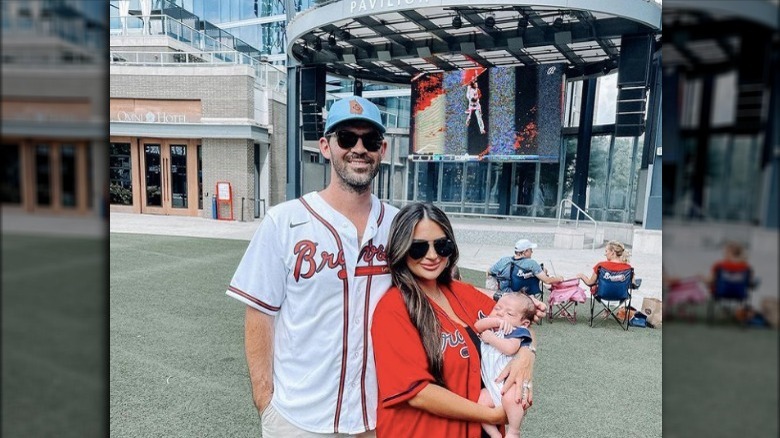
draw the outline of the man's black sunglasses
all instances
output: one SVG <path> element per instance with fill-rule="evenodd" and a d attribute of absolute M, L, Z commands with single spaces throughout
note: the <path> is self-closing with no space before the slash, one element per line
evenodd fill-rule
<path fill-rule="evenodd" d="M 378 131 L 370 131 L 361 135 L 359 135 L 351 131 L 345 130 L 340 130 L 330 134 L 336 136 L 339 146 L 344 149 L 352 149 L 357 143 L 358 139 L 361 139 L 365 149 L 370 152 L 374 152 L 379 151 L 382 145 L 383 137 Z"/>
<path fill-rule="evenodd" d="M 432 241 L 435 252 L 442 257 L 448 257 L 452 255 L 455 249 L 455 243 L 451 240 L 445 237 Z M 416 260 L 422 258 L 428 253 L 430 246 L 429 241 L 414 241 L 410 246 L 408 254 L 411 258 Z"/>

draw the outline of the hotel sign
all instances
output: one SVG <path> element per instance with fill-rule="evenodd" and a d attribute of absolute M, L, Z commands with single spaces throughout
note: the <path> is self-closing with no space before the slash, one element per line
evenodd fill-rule
<path fill-rule="evenodd" d="M 192 123 L 200 123 L 202 113 L 202 104 L 200 100 L 163 100 L 141 99 L 110 99 L 110 120 L 118 122 L 151 123 L 175 124 Z"/>

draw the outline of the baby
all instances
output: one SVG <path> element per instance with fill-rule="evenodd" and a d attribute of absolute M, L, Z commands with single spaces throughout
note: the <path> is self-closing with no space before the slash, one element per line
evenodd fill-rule
<path fill-rule="evenodd" d="M 485 386 L 480 395 L 478 403 L 492 407 L 497 407 L 500 403 L 506 412 L 508 423 L 506 429 L 506 437 L 520 437 L 520 427 L 525 414 L 523 405 L 516 403 L 511 395 L 514 391 L 510 391 L 502 397 L 500 384 L 494 381 L 498 375 L 512 359 L 522 345 L 531 344 L 531 334 L 528 329 L 533 319 L 536 309 L 530 297 L 523 293 L 508 292 L 501 296 L 489 315 L 475 323 L 475 327 L 479 333 L 482 341 L 481 350 L 481 365 L 482 379 Z M 501 435 L 496 425 L 483 424 L 483 428 L 491 438 L 500 438 Z"/>

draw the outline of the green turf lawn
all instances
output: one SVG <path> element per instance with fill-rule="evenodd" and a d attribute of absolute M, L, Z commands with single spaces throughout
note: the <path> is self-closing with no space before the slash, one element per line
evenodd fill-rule
<path fill-rule="evenodd" d="M 241 437 L 258 436 L 259 419 L 252 405 L 243 348 L 243 305 L 223 293 L 248 242 L 224 240 L 113 234 L 110 238 L 111 291 L 110 300 L 110 423 L 112 436 L 226 436 Z M 534 368 L 535 402 L 523 426 L 523 435 L 531 437 L 660 437 L 662 428 L 661 330 L 632 328 L 627 333 L 611 322 L 592 329 L 587 324 L 587 305 L 579 305 L 577 325 L 560 320 L 534 327 L 539 341 L 539 354 Z M 485 274 L 463 268 L 463 278 L 482 286 Z M 703 361 L 718 348 L 701 348 L 696 355 Z M 719 339 L 713 337 L 710 344 L 719 345 Z M 778 378 L 773 374 L 775 389 Z"/>
<path fill-rule="evenodd" d="M 44 237 L 16 235 L 2 235 L 2 361 L 2 437 L 106 437 L 107 425 L 105 418 L 107 398 L 106 330 L 107 289 L 106 284 L 105 239 Z"/>

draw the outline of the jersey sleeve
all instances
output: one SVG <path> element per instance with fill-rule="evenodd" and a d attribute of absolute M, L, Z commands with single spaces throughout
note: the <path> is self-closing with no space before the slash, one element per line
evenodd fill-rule
<path fill-rule="evenodd" d="M 391 289 L 379 303 L 375 311 L 371 328 L 378 382 L 379 402 L 385 408 L 405 402 L 412 398 L 434 380 L 428 369 L 428 363 L 419 333 L 412 323 L 402 299 L 397 289 Z"/>
<path fill-rule="evenodd" d="M 267 215 L 251 240 L 247 249 L 234 274 L 226 294 L 262 312 L 271 315 L 278 313 L 285 296 L 285 281 L 287 274 L 287 268 L 282 257 L 281 240 L 282 233 L 278 229 L 275 219 L 271 216 Z"/>
<path fill-rule="evenodd" d="M 509 333 L 505 334 L 505 339 L 512 338 L 521 339 L 521 345 L 526 343 L 530 344 L 532 340 L 531 333 L 527 328 L 523 327 L 518 327 Z"/>

